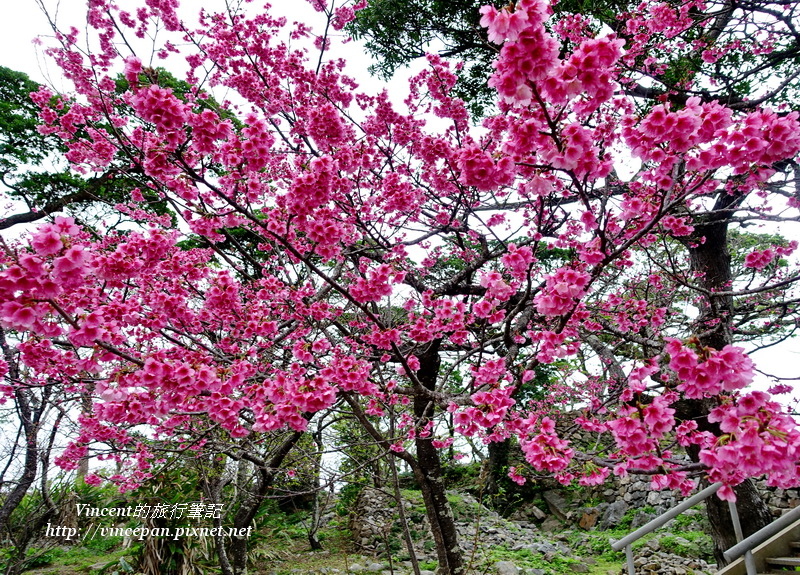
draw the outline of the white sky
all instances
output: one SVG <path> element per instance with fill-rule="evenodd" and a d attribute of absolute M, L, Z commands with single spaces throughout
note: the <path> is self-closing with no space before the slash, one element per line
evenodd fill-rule
<path fill-rule="evenodd" d="M 59 75 L 55 67 L 42 56 L 38 47 L 33 44 L 33 39 L 40 35 L 45 36 L 52 35 L 48 21 L 37 3 L 41 1 L 62 27 L 73 25 L 80 29 L 84 28 L 86 0 L 16 0 L 9 17 L 0 22 L 0 65 L 24 72 L 37 81 L 57 81 Z M 273 13 L 285 16 L 290 22 L 296 20 L 309 23 L 313 26 L 315 22 L 323 23 L 324 16 L 315 12 L 305 0 L 273 0 Z M 201 3 L 193 0 L 183 0 L 181 13 L 191 17 L 199 11 L 201 6 L 210 11 L 224 6 L 224 0 L 205 0 Z M 362 51 L 354 45 L 347 51 L 346 58 L 362 58 Z M 364 61 L 354 68 L 365 71 L 370 61 L 364 56 Z M 261 6 L 263 2 L 256 0 L 250 7 Z M 189 20 L 190 26 L 197 22 Z M 122 0 L 121 5 L 125 5 L 127 0 Z"/>

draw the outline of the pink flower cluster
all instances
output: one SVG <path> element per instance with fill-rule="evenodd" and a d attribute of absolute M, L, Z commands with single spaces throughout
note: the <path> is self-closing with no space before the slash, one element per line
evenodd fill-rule
<path fill-rule="evenodd" d="M 316 208 L 326 203 L 329 199 L 335 185 L 336 169 L 334 160 L 328 156 L 313 158 L 305 171 L 296 176 L 285 199 L 291 212 L 300 215 L 308 215 Z"/>
<path fill-rule="evenodd" d="M 131 104 L 139 115 L 145 120 L 153 123 L 171 148 L 175 148 L 186 139 L 185 124 L 189 110 L 189 106 L 180 101 L 169 88 L 163 88 L 154 84 L 136 92 L 131 100 Z"/>
<path fill-rule="evenodd" d="M 743 388 L 754 379 L 754 365 L 742 348 L 728 345 L 721 350 L 704 349 L 705 359 L 701 362 L 697 354 L 678 340 L 671 339 L 665 348 L 670 357 L 669 366 L 675 373 L 680 382 L 677 389 L 683 392 L 689 399 L 698 399 L 718 394 L 724 391 L 733 391 Z"/>
<path fill-rule="evenodd" d="M 528 463 L 535 469 L 555 473 L 561 473 L 568 467 L 574 455 L 574 450 L 569 447 L 569 441 L 559 438 L 555 430 L 555 422 L 547 416 L 541 419 L 538 431 L 529 431 L 529 438 L 520 439 L 520 446 Z M 535 429 L 536 418 L 525 422 L 529 429 Z"/>
<path fill-rule="evenodd" d="M 70 290 L 81 284 L 85 275 L 91 271 L 93 257 L 78 240 L 80 232 L 73 219 L 58 216 L 52 224 L 43 224 L 31 237 L 31 246 L 36 253 L 22 252 L 15 261 L 6 261 L 6 269 L 0 271 L 0 322 L 13 329 L 32 330 L 40 334 L 57 335 L 61 330 L 54 324 L 47 325 L 42 321 L 51 310 L 49 305 L 44 302 L 58 296 L 65 290 Z"/>
<path fill-rule="evenodd" d="M 463 430 L 465 435 L 471 435 L 498 425 L 505 420 L 510 408 L 515 404 L 515 400 L 510 396 L 514 391 L 513 387 L 508 386 L 503 388 L 498 387 L 490 390 L 475 393 L 471 397 L 476 406 L 466 408 L 456 414 L 454 420 L 457 428 Z"/>
<path fill-rule="evenodd" d="M 770 484 L 782 487 L 796 486 L 800 478 L 800 467 L 796 464 L 800 454 L 800 433 L 793 418 L 786 414 L 780 405 L 771 401 L 768 393 L 755 391 L 735 399 L 730 399 L 712 411 L 708 420 L 719 424 L 723 435 L 711 445 L 701 450 L 699 460 L 710 468 L 709 477 L 711 481 L 723 481 L 726 485 L 719 495 L 725 499 L 735 500 L 735 495 L 729 486 L 737 484 L 749 477 L 755 477 L 766 474 Z"/>
<path fill-rule="evenodd" d="M 652 470 L 665 466 L 665 462 L 659 455 L 659 440 L 674 429 L 676 423 L 674 418 L 675 410 L 669 406 L 679 398 L 674 392 L 656 397 L 646 404 L 624 405 L 620 407 L 614 417 L 605 424 L 612 434 L 619 450 L 619 454 L 630 459 L 626 465 L 635 464 L 637 468 Z M 633 402 L 632 395 L 628 389 L 622 399 Z"/>
<path fill-rule="evenodd" d="M 362 303 L 374 301 L 378 301 L 387 296 L 391 295 L 393 289 L 393 285 L 402 281 L 405 275 L 403 272 L 396 272 L 389 264 L 381 264 L 374 268 L 370 268 L 366 273 L 366 277 L 358 277 L 353 283 L 351 290 L 351 294 L 354 299 Z"/>
<path fill-rule="evenodd" d="M 547 3 L 535 0 L 519 1 L 513 14 L 505 8 L 499 11 L 490 6 L 484 6 L 481 10 L 482 15 L 481 25 L 489 28 L 489 40 L 500 44 L 505 42 L 496 66 L 496 72 L 490 82 L 506 100 L 524 105 L 531 103 L 535 93 L 545 96 L 551 103 L 561 104 L 583 93 L 587 98 L 577 108 L 582 115 L 590 113 L 612 97 L 614 89 L 613 69 L 622 54 L 623 41 L 612 35 L 604 37 L 583 39 L 573 53 L 565 60 L 559 60 L 558 42 L 545 30 L 543 23 L 549 14 L 549 7 Z"/>
<path fill-rule="evenodd" d="M 547 278 L 545 287 L 535 296 L 534 301 L 538 312 L 543 315 L 552 316 L 563 315 L 570 311 L 584 294 L 589 284 L 591 277 L 588 273 L 569 268 L 561 268 Z"/>
<path fill-rule="evenodd" d="M 481 19 L 479 24 L 483 27 L 488 28 L 488 37 L 489 41 L 497 44 L 501 44 L 505 41 L 516 41 L 519 37 L 520 32 L 524 29 L 528 22 L 528 16 L 526 11 L 518 9 L 511 13 L 507 7 L 499 11 L 490 5 L 485 5 L 480 8 Z"/>
<path fill-rule="evenodd" d="M 370 378 L 370 363 L 350 356 L 334 357 L 326 367 L 320 371 L 320 375 L 327 381 L 335 385 L 340 389 L 344 391 L 352 391 L 365 396 L 373 395 L 377 390 L 377 386 Z"/>
<path fill-rule="evenodd" d="M 527 246 L 519 247 L 514 243 L 508 245 L 508 252 L 501 257 L 501 261 L 513 278 L 518 281 L 523 281 L 528 277 L 529 269 L 534 261 L 534 256 L 532 250 Z"/>
<path fill-rule="evenodd" d="M 459 154 L 458 165 L 461 171 L 461 182 L 469 186 L 474 186 L 480 190 L 487 191 L 508 185 L 514 180 L 514 162 L 509 157 L 503 157 L 497 162 L 487 153 L 476 147 L 467 147 Z"/>
<path fill-rule="evenodd" d="M 690 98 L 682 109 L 672 112 L 667 105 L 656 106 L 642 120 L 630 115 L 624 120 L 622 133 L 636 156 L 662 164 L 667 158 L 693 150 L 687 162 L 687 168 L 691 170 L 715 170 L 727 165 L 732 165 L 737 173 L 746 173 L 753 165 L 770 166 L 780 157 L 797 154 L 800 150 L 800 125 L 797 112 L 781 116 L 769 110 L 760 110 L 749 114 L 740 122 L 734 124 L 731 110 L 715 102 L 702 103 L 698 97 Z M 675 160 L 671 159 L 666 165 L 670 169 Z"/>
<path fill-rule="evenodd" d="M 768 266 L 775 258 L 776 254 L 772 249 L 768 248 L 763 250 L 755 250 L 749 253 L 745 257 L 745 267 L 752 268 L 756 270 L 761 270 Z"/>

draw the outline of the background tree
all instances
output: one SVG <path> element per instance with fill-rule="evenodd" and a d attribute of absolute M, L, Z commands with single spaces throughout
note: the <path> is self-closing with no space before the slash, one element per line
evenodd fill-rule
<path fill-rule="evenodd" d="M 739 3 L 720 1 L 714 2 L 653 5 L 652 11 L 679 7 L 690 13 L 695 23 L 682 32 L 683 43 L 678 50 L 652 51 L 626 63 L 636 75 L 626 87 L 628 93 L 641 99 L 646 106 L 669 96 L 683 102 L 690 96 L 725 102 L 737 108 L 753 107 L 770 101 L 783 103 L 796 108 L 798 81 L 797 67 L 800 43 L 796 28 L 797 6 L 767 1 Z M 376 61 L 370 71 L 387 80 L 399 69 L 431 52 L 463 64 L 453 94 L 466 101 L 472 113 L 479 118 L 493 107 L 494 96 L 487 83 L 497 51 L 479 24 L 479 10 L 484 3 L 474 0 L 447 2 L 436 0 L 376 0 L 359 12 L 347 28 L 356 38 L 364 40 L 367 49 Z M 632 45 L 639 31 L 629 27 L 626 13 L 635 11 L 640 4 L 622 1 L 590 2 L 582 0 L 563 0 L 551 7 L 557 16 L 569 19 L 571 26 L 592 26 L 597 33 L 605 26 Z M 763 50 L 744 54 L 731 48 L 741 42 L 749 43 L 755 40 L 767 42 Z M 656 58 L 658 66 L 644 62 L 648 58 Z"/>

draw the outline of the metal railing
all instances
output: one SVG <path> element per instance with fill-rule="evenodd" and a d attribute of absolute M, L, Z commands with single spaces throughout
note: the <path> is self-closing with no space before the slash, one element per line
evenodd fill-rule
<path fill-rule="evenodd" d="M 661 527 L 680 514 L 714 494 L 722 487 L 722 483 L 716 483 L 706 488 L 642 526 L 625 537 L 610 546 L 616 551 L 625 550 L 628 575 L 635 575 L 635 567 L 633 558 L 632 545 L 635 541 Z M 741 525 L 735 503 L 729 501 L 729 507 L 736 537 L 739 543 L 724 553 L 727 560 L 728 554 L 736 550 L 735 558 L 745 555 L 745 564 L 748 575 L 758 575 L 751 549 L 779 531 L 781 529 L 776 530 L 757 542 L 746 546 L 744 544 L 754 538 L 773 524 L 771 524 L 743 541 Z"/>
<path fill-rule="evenodd" d="M 730 562 L 735 560 L 750 550 L 763 543 L 787 527 L 800 520 L 800 507 L 796 507 L 755 533 L 740 541 L 735 545 L 723 553 L 726 560 Z"/>

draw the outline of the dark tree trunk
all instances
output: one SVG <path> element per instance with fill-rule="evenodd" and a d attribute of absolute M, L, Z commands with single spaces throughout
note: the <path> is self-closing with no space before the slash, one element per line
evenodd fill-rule
<path fill-rule="evenodd" d="M 5 525 L 14 511 L 19 505 L 35 480 L 38 464 L 38 439 L 39 423 L 38 418 L 40 414 L 39 410 L 34 411 L 31 407 L 26 389 L 16 389 L 15 396 L 24 440 L 24 461 L 22 472 L 0 508 L 0 526 Z"/>
<path fill-rule="evenodd" d="M 486 482 L 485 493 L 493 502 L 499 493 L 502 482 L 506 477 L 509 461 L 510 448 L 511 444 L 509 439 L 497 442 L 492 442 L 487 445 L 488 455 L 488 460 L 485 464 L 489 466 Z"/>
<path fill-rule="evenodd" d="M 743 532 L 743 536 L 747 537 L 772 521 L 772 516 L 752 481 L 747 480 L 734 488 L 737 497 L 736 506 Z M 732 524 L 728 502 L 713 496 L 707 499 L 707 512 L 711 527 L 711 535 L 715 545 L 715 556 L 718 566 L 723 566 L 727 564 L 722 553 L 737 543 Z"/>
<path fill-rule="evenodd" d="M 26 387 L 16 387 L 14 391 L 15 401 L 19 422 L 18 437 L 22 437 L 22 448 L 24 455 L 24 462 L 20 475 L 0 506 L 0 528 L 6 526 L 11 515 L 21 502 L 36 478 L 39 454 L 39 436 L 41 420 L 47 405 L 47 397 L 49 393 L 47 387 L 41 391 L 44 395 L 39 402 L 33 401 L 32 392 Z M 19 381 L 21 376 L 16 353 L 7 342 L 4 330 L 0 329 L 0 347 L 9 370 L 8 377 L 11 381 Z M 18 446 L 14 445 L 12 449 L 16 450 Z"/>
<path fill-rule="evenodd" d="M 713 211 L 698 217 L 694 223 L 695 231 L 687 245 L 689 251 L 691 271 L 697 275 L 700 286 L 711 294 L 704 297 L 695 329 L 701 345 L 719 350 L 732 343 L 732 317 L 734 309 L 733 297 L 726 295 L 713 295 L 713 292 L 730 292 L 732 283 L 731 258 L 728 247 L 727 231 L 730 218 L 743 197 L 732 194 L 722 193 L 718 198 Z M 768 524 L 772 519 L 768 507 L 760 496 L 751 480 L 747 480 L 735 488 L 737 499 L 737 508 L 745 538 Z M 727 503 L 716 497 L 711 497 L 705 501 L 715 547 L 715 554 L 719 567 L 726 564 L 722 553 L 736 543 L 736 539 Z M 681 400 L 676 407 L 676 415 L 683 420 L 691 419 L 697 421 L 699 428 L 720 435 L 718 425 L 707 422 L 707 416 L 716 404 L 713 400 Z M 691 460 L 697 462 L 699 449 L 688 449 Z"/>
<path fill-rule="evenodd" d="M 451 507 L 447 499 L 438 450 L 432 445 L 432 438 L 423 438 L 418 435 L 415 441 L 417 453 L 417 464 L 414 471 L 424 499 L 427 515 L 436 547 L 438 562 L 438 574 L 443 575 L 462 575 L 464 571 L 463 557 L 459 546 L 457 532 Z M 440 363 L 439 350 L 439 341 L 435 339 L 424 353 L 419 355 L 420 368 L 417 374 L 420 383 L 429 390 L 435 390 Z M 414 400 L 414 411 L 417 422 L 420 427 L 434 416 L 434 404 L 422 395 L 417 395 Z"/>
<path fill-rule="evenodd" d="M 244 457 L 255 464 L 258 476 L 255 491 L 243 500 L 234 517 L 233 528 L 239 530 L 249 527 L 267 496 L 274 482 L 275 474 L 286 457 L 302 436 L 303 432 L 291 432 L 268 461 L 260 461 L 256 458 Z M 247 573 L 247 559 L 248 541 L 247 537 L 231 538 L 230 547 L 230 553 L 233 575 L 243 575 Z"/>

